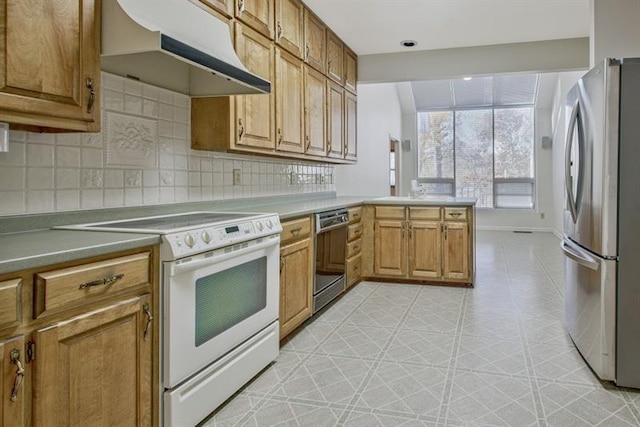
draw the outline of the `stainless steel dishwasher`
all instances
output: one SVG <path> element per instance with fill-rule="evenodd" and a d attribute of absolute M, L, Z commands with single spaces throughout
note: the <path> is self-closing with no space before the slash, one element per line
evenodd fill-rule
<path fill-rule="evenodd" d="M 345 290 L 346 254 L 347 228 L 348 222 L 348 212 L 346 208 L 316 213 L 316 239 L 315 243 L 316 255 L 313 300 L 313 312 L 315 313 L 339 295 Z"/>

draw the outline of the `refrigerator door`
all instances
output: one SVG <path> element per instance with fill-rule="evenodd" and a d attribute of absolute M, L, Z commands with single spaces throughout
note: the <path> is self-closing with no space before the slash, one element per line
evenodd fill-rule
<path fill-rule="evenodd" d="M 608 260 L 595 256 L 570 240 L 565 238 L 562 243 L 562 247 L 565 257 L 565 299 L 565 321 L 570 335 L 580 353 L 598 376 L 604 380 L 614 380 L 615 375 L 616 303 L 616 278 L 617 262 L 613 260 Z"/>
<path fill-rule="evenodd" d="M 572 240 L 595 254 L 605 257 L 615 257 L 617 253 L 616 237 L 618 156 L 619 77 L 620 71 L 619 60 L 605 60 L 582 77 L 568 94 L 566 107 L 569 115 L 565 157 L 565 182 L 566 206 L 564 216 L 564 233 Z"/>

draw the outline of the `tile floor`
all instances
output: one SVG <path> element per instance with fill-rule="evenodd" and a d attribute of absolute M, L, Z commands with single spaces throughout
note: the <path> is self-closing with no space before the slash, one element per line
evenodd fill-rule
<path fill-rule="evenodd" d="M 506 426 L 640 426 L 640 392 L 618 389 L 609 383 L 600 383 L 571 344 L 562 322 L 563 262 L 558 239 L 550 233 L 528 234 L 480 231 L 478 235 L 476 288 L 470 289 L 362 282 L 327 309 L 323 310 L 283 344 L 279 359 L 205 422 L 205 426 Z"/>

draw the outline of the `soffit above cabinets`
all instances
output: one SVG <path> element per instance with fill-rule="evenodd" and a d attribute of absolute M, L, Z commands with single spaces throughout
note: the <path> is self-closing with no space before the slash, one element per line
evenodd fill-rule
<path fill-rule="evenodd" d="M 539 74 L 518 74 L 465 78 L 411 82 L 415 105 L 417 110 L 482 107 L 491 106 L 530 105 L 535 104 L 538 91 Z"/>

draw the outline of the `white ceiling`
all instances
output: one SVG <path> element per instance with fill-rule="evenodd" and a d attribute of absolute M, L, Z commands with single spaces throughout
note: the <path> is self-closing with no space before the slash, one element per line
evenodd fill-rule
<path fill-rule="evenodd" d="M 589 0 L 304 0 L 305 4 L 312 10 L 341 38 L 359 55 L 439 49 L 583 37 L 589 36 Z M 400 41 L 410 38 L 419 42 L 417 46 L 409 49 L 401 46 Z"/>

